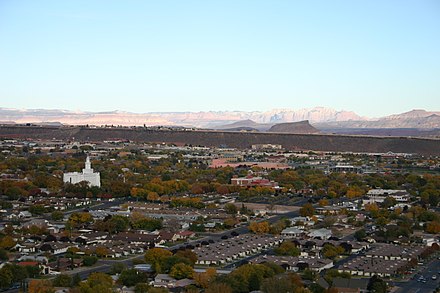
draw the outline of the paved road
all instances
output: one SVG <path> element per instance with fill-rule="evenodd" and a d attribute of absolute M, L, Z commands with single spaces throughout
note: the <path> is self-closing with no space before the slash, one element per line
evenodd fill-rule
<path fill-rule="evenodd" d="M 91 273 L 98 272 L 109 273 L 112 267 L 112 265 L 100 262 L 97 263 L 97 264 L 91 267 L 83 267 L 70 271 L 66 271 L 62 273 L 65 274 L 69 275 L 73 277 L 74 275 L 78 274 L 82 280 L 86 279 Z M 55 279 L 55 276 L 51 277 Z"/>
<path fill-rule="evenodd" d="M 394 292 L 398 293 L 404 293 L 408 292 L 415 293 L 431 293 L 436 291 L 434 290 L 440 286 L 440 259 L 435 259 L 430 262 L 417 274 L 410 280 L 406 282 L 397 282 L 393 284 L 401 288 Z M 427 283 L 419 282 L 417 279 L 421 276 L 425 277 Z M 437 276 L 437 280 L 432 280 L 433 275 Z"/>

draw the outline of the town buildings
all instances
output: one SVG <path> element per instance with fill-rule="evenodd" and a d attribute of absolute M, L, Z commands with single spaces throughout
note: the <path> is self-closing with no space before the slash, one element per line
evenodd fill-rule
<path fill-rule="evenodd" d="M 249 175 L 245 177 L 236 177 L 231 179 L 231 184 L 243 187 L 253 187 L 258 186 L 262 187 L 279 188 L 278 183 L 272 180 L 266 179 L 263 178 L 258 176 Z"/>

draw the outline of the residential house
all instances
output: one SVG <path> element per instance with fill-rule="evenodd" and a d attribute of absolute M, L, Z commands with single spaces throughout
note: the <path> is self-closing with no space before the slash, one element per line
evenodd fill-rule
<path fill-rule="evenodd" d="M 324 228 L 319 229 L 311 230 L 308 234 L 309 237 L 312 238 L 319 239 L 323 240 L 328 239 L 332 236 L 332 234 L 331 230 Z"/>
<path fill-rule="evenodd" d="M 305 233 L 304 230 L 300 229 L 296 227 L 288 227 L 281 231 L 281 235 L 287 238 L 295 238 L 299 237 Z"/>
<path fill-rule="evenodd" d="M 335 277 L 333 280 L 333 287 L 340 293 L 350 293 L 354 292 L 359 293 L 366 293 L 371 292 L 368 290 L 369 278 L 365 278 L 361 279 L 357 278 L 352 278 L 348 279 L 339 277 Z"/>
<path fill-rule="evenodd" d="M 309 269 L 313 271 L 320 272 L 326 269 L 330 269 L 334 266 L 333 261 L 328 259 L 316 258 L 307 258 L 287 256 L 263 255 L 251 260 L 252 263 L 262 263 L 269 262 L 274 263 L 281 266 L 288 271 L 293 271 L 295 272 L 304 270 Z"/>

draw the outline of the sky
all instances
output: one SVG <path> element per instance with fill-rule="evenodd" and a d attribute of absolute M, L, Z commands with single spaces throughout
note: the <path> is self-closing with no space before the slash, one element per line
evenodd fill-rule
<path fill-rule="evenodd" d="M 440 0 L 388 0 L 348 1 L 334 0 L 275 1 L 247 0 L 196 1 L 186 0 L 135 1 L 87 0 L 66 1 L 0 0 L 0 107 L 26 109 L 58 109 L 92 111 L 107 111 L 118 110 L 138 113 L 182 111 L 263 111 L 283 108 L 296 109 L 320 106 L 353 111 L 363 116 L 376 117 L 418 109 L 440 111 Z"/>

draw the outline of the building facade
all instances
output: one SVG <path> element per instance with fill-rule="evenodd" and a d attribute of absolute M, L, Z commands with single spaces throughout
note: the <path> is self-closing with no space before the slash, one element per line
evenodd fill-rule
<path fill-rule="evenodd" d="M 76 184 L 82 181 L 88 181 L 90 186 L 95 186 L 99 187 L 101 186 L 100 179 L 100 173 L 98 172 L 94 172 L 94 171 L 91 167 L 91 165 L 90 158 L 87 156 L 85 164 L 85 168 L 83 169 L 81 173 L 77 172 L 74 172 L 64 173 L 63 177 L 63 181 L 66 183 Z"/>

